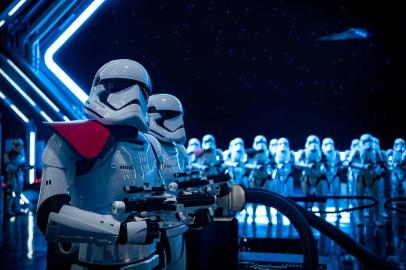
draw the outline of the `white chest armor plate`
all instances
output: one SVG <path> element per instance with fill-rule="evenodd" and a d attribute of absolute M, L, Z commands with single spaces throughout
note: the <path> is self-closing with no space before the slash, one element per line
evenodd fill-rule
<path fill-rule="evenodd" d="M 162 150 L 163 156 L 163 176 L 167 185 L 175 180 L 174 175 L 175 173 L 184 172 L 187 170 L 188 164 L 188 156 L 184 156 L 182 152 L 178 148 L 175 144 L 171 143 L 161 143 Z"/>
<path fill-rule="evenodd" d="M 160 179 L 157 175 L 156 157 L 149 143 L 139 144 L 128 142 L 118 142 L 102 156 L 97 160 L 90 171 L 84 175 L 76 176 L 73 186 L 73 190 L 70 193 L 72 197 L 71 204 L 79 208 L 101 214 L 107 214 L 112 215 L 112 210 L 111 206 L 114 201 L 120 201 L 125 198 L 134 199 L 139 198 L 139 194 L 126 194 L 123 190 L 124 185 L 130 185 L 141 186 L 148 182 L 152 186 L 161 186 Z M 112 245 L 100 246 L 93 244 L 80 244 L 79 257 L 80 261 L 93 264 L 121 264 L 145 259 L 152 255 L 155 251 L 155 244 L 147 245 Z M 128 214 L 124 214 L 113 217 L 122 222 L 127 218 Z"/>
<path fill-rule="evenodd" d="M 139 144 L 128 142 L 119 142 L 96 161 L 91 170 L 87 174 L 76 176 L 71 194 L 72 198 L 71 204 L 82 209 L 102 214 L 112 214 L 111 208 L 113 201 L 121 201 L 125 198 L 134 199 L 138 198 L 139 194 L 126 194 L 123 190 L 123 186 L 143 186 L 146 182 L 152 186 L 162 186 L 157 173 L 156 158 L 150 144 Z M 117 220 L 121 221 L 126 217 L 118 217 Z"/>

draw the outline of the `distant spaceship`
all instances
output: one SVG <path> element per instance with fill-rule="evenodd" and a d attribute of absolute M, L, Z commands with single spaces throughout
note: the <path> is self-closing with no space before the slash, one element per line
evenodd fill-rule
<path fill-rule="evenodd" d="M 365 29 L 361 28 L 349 28 L 349 29 L 342 32 L 337 33 L 324 36 L 320 37 L 317 41 L 334 41 L 353 40 L 357 40 L 366 39 L 370 37 L 370 33 Z"/>

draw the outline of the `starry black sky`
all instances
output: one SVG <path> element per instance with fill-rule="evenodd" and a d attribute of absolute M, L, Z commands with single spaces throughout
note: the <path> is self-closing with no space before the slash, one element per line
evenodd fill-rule
<path fill-rule="evenodd" d="M 83 89 L 89 89 L 96 70 L 107 61 L 119 58 L 129 58 L 141 62 L 151 74 L 154 92 L 167 92 L 176 95 L 184 104 L 186 125 L 188 137 L 201 137 L 206 133 L 214 133 L 220 146 L 225 148 L 231 138 L 241 136 L 250 147 L 254 136 L 261 133 L 268 138 L 285 136 L 290 139 L 293 148 L 301 148 L 307 135 L 314 133 L 321 137 L 330 136 L 335 139 L 339 149 L 346 149 L 353 138 L 364 132 L 370 132 L 379 137 L 384 147 L 390 147 L 395 137 L 406 136 L 405 122 L 401 119 L 405 114 L 405 101 L 404 97 L 406 64 L 404 34 L 406 18 L 397 2 L 376 3 L 361 0 L 353 1 L 254 0 L 250 1 L 171 1 L 145 0 L 141 1 L 107 0 L 90 21 L 56 54 L 56 59 L 79 84 Z M 370 39 L 330 42 L 316 41 L 321 36 L 346 30 L 351 27 L 364 27 L 371 33 Z"/>

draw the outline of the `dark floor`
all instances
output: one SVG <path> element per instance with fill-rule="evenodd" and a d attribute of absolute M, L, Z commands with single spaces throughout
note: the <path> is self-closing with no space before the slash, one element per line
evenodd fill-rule
<path fill-rule="evenodd" d="M 0 269 L 33 269 L 40 270 L 46 268 L 46 243 L 43 236 L 35 224 L 35 217 L 31 212 L 26 215 L 9 218 L 4 218 L 0 225 L 0 230 L 2 233 L 0 239 Z M 357 227 L 355 223 L 355 214 L 343 213 L 341 219 L 337 220 L 335 215 L 329 215 L 325 218 L 330 222 L 334 224 L 353 237 L 361 244 L 365 245 L 376 253 L 387 258 L 406 264 L 406 220 L 394 214 L 390 213 L 388 219 L 383 227 L 376 227 L 375 225 L 369 224 L 363 227 Z M 239 222 L 239 237 L 273 238 L 294 238 L 298 235 L 285 217 L 281 220 L 277 218 L 276 211 L 272 210 L 272 221 L 273 225 L 269 227 L 264 206 L 259 206 L 257 210 L 256 226 L 252 225 L 252 219 L 251 214 L 247 218 L 244 211 L 236 215 Z M 328 262 L 328 269 L 362 269 L 355 260 L 344 252 L 328 239 L 320 236 L 316 230 L 315 234 L 319 242 L 320 255 L 326 257 Z M 248 213 L 252 214 L 252 208 L 248 206 Z"/>

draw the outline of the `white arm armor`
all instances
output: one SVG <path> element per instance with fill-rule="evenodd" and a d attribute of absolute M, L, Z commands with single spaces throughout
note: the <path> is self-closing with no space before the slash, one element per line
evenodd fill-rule
<path fill-rule="evenodd" d="M 48 142 L 42 158 L 44 166 L 37 212 L 37 217 L 38 225 L 48 240 L 54 241 L 107 244 L 113 244 L 117 243 L 120 231 L 121 224 L 110 215 L 103 215 L 83 210 L 73 206 L 69 205 L 70 199 L 70 188 L 73 184 L 75 176 L 76 163 L 80 158 L 78 154 L 62 139 L 58 135 L 54 134 Z M 126 230 L 125 243 L 144 244 L 147 237 L 147 223 L 143 220 L 126 223 Z"/>

